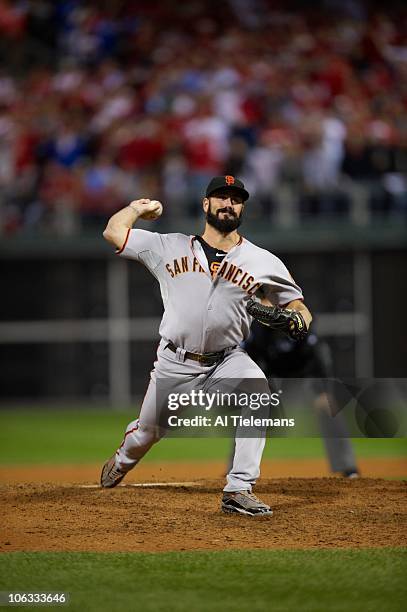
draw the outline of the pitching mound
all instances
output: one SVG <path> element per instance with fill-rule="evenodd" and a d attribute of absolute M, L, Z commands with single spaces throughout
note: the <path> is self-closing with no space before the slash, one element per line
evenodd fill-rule
<path fill-rule="evenodd" d="M 274 517 L 249 517 L 234 515 L 225 515 L 220 512 L 220 494 L 224 480 L 200 481 L 192 484 L 142 487 L 122 486 L 109 490 L 78 485 L 24 484 L 4 485 L 0 486 L 0 497 L 3 510 L 2 531 L 0 538 L 0 550 L 4 552 L 17 551 L 156 551 L 209 549 L 214 550 L 252 548 L 327 548 L 399 546 L 407 544 L 406 482 L 371 479 L 348 481 L 336 478 L 262 480 L 255 493 L 274 508 Z"/>

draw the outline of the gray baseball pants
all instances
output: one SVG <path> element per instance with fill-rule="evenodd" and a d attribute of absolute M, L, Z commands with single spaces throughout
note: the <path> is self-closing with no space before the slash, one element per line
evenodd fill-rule
<path fill-rule="evenodd" d="M 140 413 L 139 418 L 129 423 L 122 443 L 116 454 L 116 460 L 120 467 L 126 471 L 134 467 L 148 451 L 166 433 L 157 426 L 157 387 L 163 382 L 167 392 L 177 393 L 189 392 L 193 389 L 202 388 L 206 391 L 217 389 L 222 391 L 222 381 L 225 381 L 225 390 L 230 391 L 230 380 L 256 379 L 256 392 L 271 393 L 264 373 L 242 348 L 238 347 L 228 349 L 222 361 L 212 366 L 203 365 L 195 361 L 185 358 L 185 351 L 179 348 L 176 354 L 166 347 L 167 341 L 161 340 L 157 353 L 157 357 Z M 258 437 L 239 435 L 239 427 L 236 432 L 233 462 L 226 479 L 224 491 L 231 492 L 243 490 L 250 491 L 260 473 L 260 465 L 266 437 L 266 429 L 256 429 L 259 433 Z"/>

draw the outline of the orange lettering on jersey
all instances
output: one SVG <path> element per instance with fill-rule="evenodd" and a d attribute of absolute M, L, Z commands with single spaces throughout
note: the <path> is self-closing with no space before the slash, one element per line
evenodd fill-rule
<path fill-rule="evenodd" d="M 182 272 L 188 272 L 189 270 L 188 262 L 188 258 L 189 257 L 185 256 L 181 258 L 182 268 Z"/>
<path fill-rule="evenodd" d="M 173 277 L 174 279 L 174 274 L 169 264 L 167 262 L 166 267 L 166 268 L 169 273 L 172 279 Z"/>
<path fill-rule="evenodd" d="M 227 185 L 234 185 L 235 181 L 235 179 L 234 177 L 230 175 L 226 175 L 225 178 L 225 182 L 226 180 Z"/>
<path fill-rule="evenodd" d="M 248 290 L 251 284 L 254 280 L 254 278 L 253 276 L 249 276 L 244 284 L 243 286 L 242 284 L 242 289 L 246 291 Z"/>
<path fill-rule="evenodd" d="M 231 279 L 236 270 L 237 266 L 236 266 L 231 263 L 228 271 L 224 278 L 227 280 L 231 281 Z"/>
<path fill-rule="evenodd" d="M 237 278 L 241 273 L 242 275 L 243 270 L 239 268 L 237 268 L 231 280 L 233 284 L 238 284 L 237 282 Z"/>
<path fill-rule="evenodd" d="M 210 268 L 213 277 L 215 275 L 219 268 L 221 264 L 220 262 L 214 261 L 213 263 L 212 261 Z"/>
<path fill-rule="evenodd" d="M 182 273 L 179 265 L 177 259 L 174 259 L 174 271 L 175 275 Z"/>
<path fill-rule="evenodd" d="M 247 291 L 248 295 L 252 296 L 261 286 L 261 283 L 257 283 L 253 285 L 249 291 Z"/>
<path fill-rule="evenodd" d="M 254 295 L 262 285 L 261 283 L 255 283 L 255 278 L 235 265 L 225 261 L 213 261 L 210 266 L 210 271 L 212 278 L 222 278 L 241 288 L 250 295 Z M 206 273 L 205 269 L 201 265 L 196 257 L 193 258 L 192 263 L 188 256 L 179 256 L 181 257 L 173 259 L 172 267 L 170 263 L 165 264 L 166 270 L 172 278 L 187 272 L 193 272 Z"/>
<path fill-rule="evenodd" d="M 255 282 L 255 277 L 244 272 L 242 268 L 239 268 L 235 265 L 225 261 L 221 262 L 213 262 L 210 267 L 212 275 L 213 276 L 217 275 L 217 278 L 222 278 L 242 288 L 249 295 L 253 295 L 262 285 L 261 283 Z"/>
<path fill-rule="evenodd" d="M 242 284 L 246 278 L 248 274 L 246 271 L 238 284 L 238 286 L 242 286 Z"/>
<path fill-rule="evenodd" d="M 224 276 L 225 271 L 227 268 L 227 262 L 223 262 L 220 269 L 218 273 L 218 276 Z"/>

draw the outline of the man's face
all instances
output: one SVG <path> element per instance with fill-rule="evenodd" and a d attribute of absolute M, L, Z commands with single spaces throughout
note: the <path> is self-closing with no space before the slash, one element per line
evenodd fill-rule
<path fill-rule="evenodd" d="M 206 219 L 209 225 L 210 225 L 222 233 L 229 233 L 235 230 L 240 226 L 242 219 L 242 215 L 244 204 L 243 198 L 233 190 L 222 189 L 212 194 L 209 198 L 204 200 L 207 202 L 206 215 Z"/>

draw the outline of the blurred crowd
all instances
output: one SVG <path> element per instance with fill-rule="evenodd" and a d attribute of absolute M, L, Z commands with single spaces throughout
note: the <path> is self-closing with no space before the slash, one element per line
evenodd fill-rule
<path fill-rule="evenodd" d="M 371 217 L 404 219 L 407 214 L 407 14 L 402 2 L 371 2 L 359 0 L 328 0 L 316 2 L 249 0 L 192 0 L 181 4 L 172 1 L 0 0 L 0 206 L 2 231 L 8 234 L 38 230 L 72 234 L 104 222 L 107 216 L 136 197 L 155 197 L 165 202 L 167 215 L 175 218 L 198 214 L 203 190 L 213 174 L 234 174 L 243 179 L 252 195 L 251 217 L 288 225 L 319 216 L 342 216 L 363 224 Z"/>

